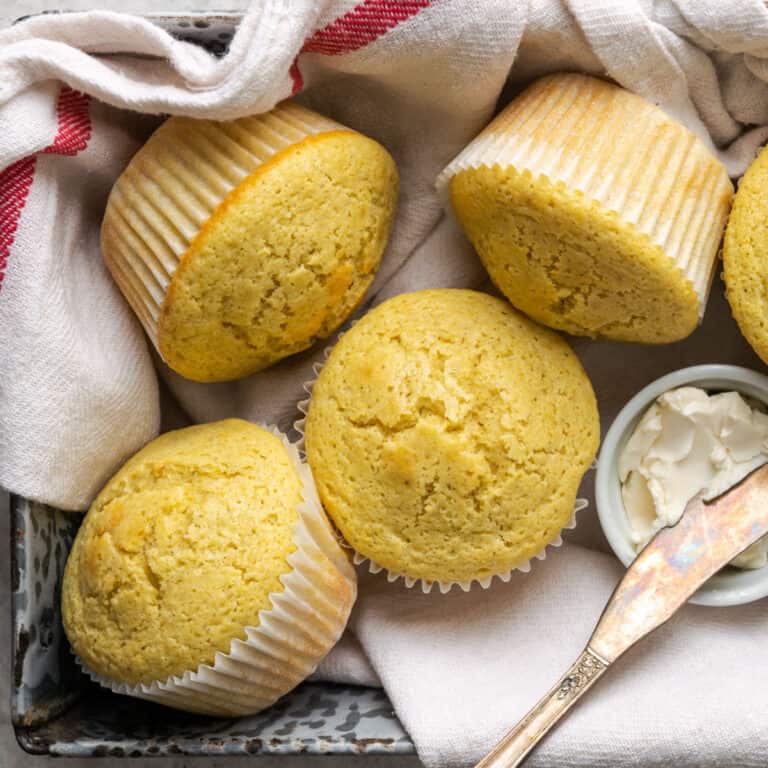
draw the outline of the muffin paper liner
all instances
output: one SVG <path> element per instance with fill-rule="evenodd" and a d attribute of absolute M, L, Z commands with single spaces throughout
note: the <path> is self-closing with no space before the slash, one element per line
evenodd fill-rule
<path fill-rule="evenodd" d="M 323 510 L 308 466 L 300 460 L 298 451 L 277 428 L 264 427 L 281 439 L 302 481 L 304 498 L 298 507 L 299 519 L 294 528 L 295 551 L 286 559 L 293 569 L 280 578 L 284 590 L 270 595 L 271 608 L 259 612 L 259 625 L 245 627 L 246 639 L 233 639 L 229 653 L 217 653 L 213 665 L 202 664 L 197 669 L 162 681 L 135 685 L 121 684 L 95 673 L 76 657 L 77 664 L 94 681 L 116 693 L 153 701 L 187 711 L 217 716 L 232 717 L 255 713 L 269 706 L 311 674 L 325 655 L 339 639 L 346 625 L 356 594 L 356 574 L 349 558 Z M 326 586 L 331 575 L 332 580 L 347 582 L 351 596 L 349 600 L 334 600 Z"/>
<path fill-rule="evenodd" d="M 699 321 L 703 316 L 715 269 L 716 258 L 734 190 L 724 167 L 693 132 L 669 118 L 661 110 L 633 94 L 588 77 L 570 76 L 568 85 L 562 87 L 564 75 L 540 80 L 519 96 L 482 131 L 439 175 L 435 184 L 445 206 L 449 207 L 449 182 L 459 172 L 480 167 L 510 168 L 562 185 L 615 214 L 664 251 L 692 285 L 699 297 Z"/>
<path fill-rule="evenodd" d="M 162 125 L 133 159 L 112 190 L 102 228 L 102 251 L 108 268 L 156 347 L 158 325 L 163 304 L 174 273 L 193 240 L 216 209 L 243 180 L 278 153 L 312 135 L 350 129 L 291 102 L 284 102 L 268 113 L 220 123 L 206 120 L 195 121 L 195 131 L 190 131 L 186 122 L 168 122 Z"/>
<path fill-rule="evenodd" d="M 564 543 L 559 532 L 556 537 L 545 545 L 541 550 L 526 561 L 509 570 L 481 578 L 464 581 L 429 581 L 389 570 L 358 551 L 342 538 L 340 543 L 353 553 L 352 558 L 355 565 L 367 565 L 368 571 L 374 575 L 384 571 L 388 582 L 392 583 L 402 579 L 407 589 L 418 585 L 424 593 L 429 593 L 436 587 L 442 595 L 448 593 L 453 587 L 457 587 L 467 593 L 475 583 L 484 589 L 488 589 L 496 578 L 505 583 L 510 581 L 513 571 L 530 572 L 534 560 L 545 560 L 548 547 L 559 547 Z M 302 457 L 305 458 L 305 427 L 313 387 L 325 363 L 315 362 L 313 366 L 314 378 L 303 383 L 303 388 L 308 396 L 297 404 L 298 410 L 303 414 L 301 418 L 295 421 L 294 426 L 300 437 L 296 445 Z M 577 497 L 572 515 L 562 530 L 571 530 L 577 526 L 577 514 L 589 506 L 589 500 Z M 324 349 L 323 357 L 326 361 L 332 350 L 332 346 Z M 588 471 L 592 470 L 597 466 L 594 460 Z"/>

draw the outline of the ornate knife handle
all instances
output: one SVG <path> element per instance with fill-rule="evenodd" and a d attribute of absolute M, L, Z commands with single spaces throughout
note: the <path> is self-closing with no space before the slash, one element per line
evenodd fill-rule
<path fill-rule="evenodd" d="M 479 764 L 475 768 L 514 768 L 519 765 L 537 743 L 596 681 L 608 669 L 608 664 L 587 647 L 563 677 L 541 700 L 499 743 Z"/>

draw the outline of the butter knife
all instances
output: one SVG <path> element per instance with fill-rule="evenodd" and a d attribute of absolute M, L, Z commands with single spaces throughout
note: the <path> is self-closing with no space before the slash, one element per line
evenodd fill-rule
<path fill-rule="evenodd" d="M 681 519 L 675 526 L 662 529 L 637 557 L 613 593 L 585 649 L 566 673 L 541 700 L 475 768 L 515 768 L 568 710 L 590 689 L 616 659 L 641 639 L 666 622 L 703 583 L 754 542 L 768 533 L 768 465 L 763 465 L 719 497 L 707 502 L 698 497 L 689 503 Z"/>

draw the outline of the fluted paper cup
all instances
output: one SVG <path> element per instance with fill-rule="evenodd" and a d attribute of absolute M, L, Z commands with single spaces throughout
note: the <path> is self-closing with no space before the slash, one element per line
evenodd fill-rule
<path fill-rule="evenodd" d="M 448 593 L 455 587 L 467 592 L 476 584 L 484 589 L 488 589 L 496 578 L 505 583 L 510 580 L 513 572 L 518 571 L 526 573 L 530 571 L 534 560 L 545 560 L 548 549 L 560 547 L 563 542 L 561 535 L 562 531 L 574 529 L 577 524 L 577 514 L 590 506 L 587 499 L 577 498 L 572 515 L 561 531 L 538 552 L 530 558 L 511 569 L 485 577 L 466 581 L 432 581 L 413 577 L 387 569 L 354 548 L 344 539 L 342 544 L 351 551 L 354 564 L 366 567 L 371 574 L 384 572 L 390 584 L 401 579 L 407 588 L 419 588 L 425 593 L 430 593 L 435 588 L 442 594 Z M 305 432 L 306 420 L 310 405 L 313 386 L 324 364 L 318 362 L 313 365 L 314 378 L 304 382 L 303 387 L 308 396 L 296 405 L 302 415 L 293 425 L 299 436 L 297 446 L 303 458 L 305 454 Z M 325 361 L 330 354 L 333 347 L 327 347 L 322 354 Z M 590 470 L 595 468 L 594 462 Z"/>
<path fill-rule="evenodd" d="M 281 152 L 313 135 L 350 129 L 291 102 L 284 102 L 268 113 L 238 119 L 230 122 L 194 120 L 194 130 L 189 130 L 189 120 L 172 119 L 163 124 L 133 159 L 111 192 L 101 232 L 102 250 L 108 268 L 154 344 L 158 348 L 158 326 L 163 305 L 176 269 L 195 238 L 215 211 L 244 179 Z"/>
<path fill-rule="evenodd" d="M 270 595 L 271 607 L 260 612 L 258 626 L 245 626 L 245 639 L 233 639 L 229 653 L 217 653 L 213 663 L 201 665 L 180 675 L 146 684 L 131 685 L 121 684 L 93 672 L 78 658 L 77 663 L 91 679 L 113 692 L 148 700 L 191 712 L 227 717 L 253 714 L 269 706 L 311 674 L 325 655 L 339 639 L 345 627 L 356 596 L 356 576 L 348 554 L 343 548 L 321 505 L 309 468 L 300 459 L 297 449 L 277 429 L 265 427 L 282 440 L 302 481 L 303 500 L 298 507 L 299 518 L 294 528 L 293 538 L 297 549 L 286 558 L 292 569 L 280 578 L 284 590 Z"/>
<path fill-rule="evenodd" d="M 447 206 L 451 180 L 460 172 L 481 167 L 513 168 L 519 173 L 529 173 L 533 179 L 541 177 L 579 193 L 617 216 L 664 251 L 694 288 L 698 297 L 699 321 L 703 317 L 733 191 L 726 169 L 693 132 L 669 118 L 659 109 L 638 96 L 593 77 L 575 74 L 548 76 L 536 82 L 514 100 L 440 173 L 435 185 Z"/>

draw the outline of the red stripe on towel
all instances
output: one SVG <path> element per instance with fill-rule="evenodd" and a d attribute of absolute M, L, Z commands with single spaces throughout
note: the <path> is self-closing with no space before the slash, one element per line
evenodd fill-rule
<path fill-rule="evenodd" d="M 0 175 L 0 288 L 2 285 L 11 245 L 13 243 L 20 216 L 24 206 L 33 180 L 36 161 L 36 157 L 32 156 L 21 159 L 4 170 Z"/>
<path fill-rule="evenodd" d="M 43 153 L 74 156 L 86 148 L 92 132 L 89 107 L 90 107 L 90 97 L 65 86 L 61 90 L 57 104 L 58 132 L 52 144 L 43 150 Z"/>
<path fill-rule="evenodd" d="M 292 91 L 291 95 L 295 95 L 301 91 L 303 87 L 303 78 L 298 65 L 298 56 L 294 60 L 290 68 L 289 73 L 292 80 Z"/>
<path fill-rule="evenodd" d="M 366 0 L 328 25 L 314 33 L 305 43 L 302 52 L 309 52 L 327 55 L 338 55 L 359 49 L 373 42 L 388 31 L 419 12 L 429 5 L 430 0 Z"/>
<path fill-rule="evenodd" d="M 4 278 L 11 247 L 14 241 L 20 217 L 25 205 L 34 178 L 37 156 L 31 155 L 15 162 L 0 173 L 0 288 Z M 59 154 L 73 156 L 85 149 L 91 136 L 92 130 L 89 111 L 90 97 L 63 85 L 59 94 L 57 105 L 57 133 L 52 143 L 40 152 L 46 154 Z"/>
<path fill-rule="evenodd" d="M 315 53 L 332 56 L 339 55 L 357 50 L 373 42 L 390 30 L 429 6 L 431 0 L 364 0 L 364 1 L 315 33 L 305 41 L 300 53 Z M 303 80 L 296 59 L 290 69 L 294 95 L 303 88 Z"/>

